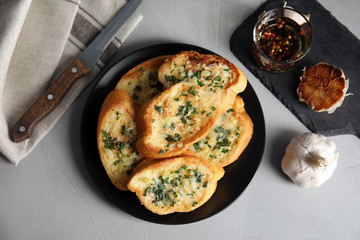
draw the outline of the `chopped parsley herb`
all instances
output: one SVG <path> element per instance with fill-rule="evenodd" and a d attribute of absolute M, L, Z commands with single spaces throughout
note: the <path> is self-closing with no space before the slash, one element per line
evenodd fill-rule
<path fill-rule="evenodd" d="M 171 122 L 170 127 L 171 130 L 175 130 L 176 128 L 173 122 Z"/>
<path fill-rule="evenodd" d="M 202 181 L 202 177 L 205 175 L 201 173 L 197 170 L 198 169 L 192 170 L 190 168 L 189 172 L 192 172 L 194 177 L 195 177 L 195 181 L 198 183 L 201 183 Z"/>
<path fill-rule="evenodd" d="M 141 66 L 140 71 L 144 71 L 146 70 L 142 67 Z"/>
<path fill-rule="evenodd" d="M 219 76 L 218 76 L 214 78 L 214 81 L 218 82 L 221 81 L 221 77 Z"/>
<path fill-rule="evenodd" d="M 230 150 L 228 149 L 226 149 L 224 147 L 221 151 L 222 153 L 226 153 Z"/>
<path fill-rule="evenodd" d="M 226 130 L 222 127 L 218 127 L 214 129 L 217 134 L 216 142 L 217 140 L 215 147 L 214 145 L 214 149 L 220 149 L 222 147 L 227 147 L 231 145 L 231 141 L 229 141 L 227 137 L 231 132 L 230 130 Z"/>
<path fill-rule="evenodd" d="M 199 79 L 201 75 L 201 71 L 196 71 L 193 75 L 194 77 Z"/>
<path fill-rule="evenodd" d="M 205 114 L 206 112 L 204 109 L 201 113 L 201 114 Z"/>
<path fill-rule="evenodd" d="M 185 124 L 187 123 L 187 119 L 186 121 L 185 117 L 181 117 L 181 121 Z"/>
<path fill-rule="evenodd" d="M 155 104 L 155 109 L 159 112 L 160 116 L 163 112 L 164 111 L 162 106 L 156 106 Z"/>
<path fill-rule="evenodd" d="M 108 133 L 104 130 L 101 130 L 103 134 L 103 139 L 104 147 L 111 150 L 115 149 L 114 145 L 116 140 L 118 139 L 111 137 L 110 137 Z"/>
<path fill-rule="evenodd" d="M 159 154 L 163 154 L 164 152 L 164 150 L 162 148 L 159 152 Z"/>
<path fill-rule="evenodd" d="M 155 119 L 152 119 L 152 123 L 156 122 L 155 121 Z"/>
<path fill-rule="evenodd" d="M 211 112 L 206 115 L 208 118 L 211 114 Z"/>
<path fill-rule="evenodd" d="M 218 87 L 223 88 L 225 87 L 225 85 L 224 81 L 222 81 L 220 76 L 218 76 L 214 78 L 214 83 L 213 81 L 214 87 Z"/>
<path fill-rule="evenodd" d="M 209 141 L 205 141 L 204 144 L 208 146 L 208 148 L 210 148 L 211 150 L 212 146 L 207 142 Z"/>
<path fill-rule="evenodd" d="M 150 192 L 151 191 L 151 187 L 150 186 L 146 188 L 144 192 L 143 196 L 147 196 Z"/>
<path fill-rule="evenodd" d="M 173 100 L 177 102 L 178 100 L 179 102 L 179 98 L 174 98 Z"/>
<path fill-rule="evenodd" d="M 121 130 L 121 135 L 125 135 L 127 131 L 126 128 L 125 124 L 124 126 L 123 124 Z"/>
<path fill-rule="evenodd" d="M 231 108 L 227 110 L 227 113 L 234 112 L 234 110 L 235 109 Z"/>
<path fill-rule="evenodd" d="M 177 116 L 181 115 L 183 110 L 183 109 L 186 107 L 182 105 L 178 107 L 178 113 L 175 115 Z"/>
<path fill-rule="evenodd" d="M 183 165 L 181 168 L 174 172 L 180 174 L 184 168 L 185 171 L 187 169 L 187 165 Z"/>
<path fill-rule="evenodd" d="M 132 97 L 134 100 L 138 100 L 139 98 L 139 96 L 134 93 L 132 96 Z"/>
<path fill-rule="evenodd" d="M 200 147 L 201 141 L 199 141 L 193 144 L 193 145 L 196 151 L 200 151 L 203 149 Z"/>
<path fill-rule="evenodd" d="M 181 80 L 177 78 L 173 75 L 172 74 L 170 81 L 174 83 L 175 84 L 180 82 Z"/>
<path fill-rule="evenodd" d="M 201 87 L 205 85 L 204 83 L 199 80 L 201 79 L 198 79 L 197 82 L 197 84 Z"/>
<path fill-rule="evenodd" d="M 192 90 L 196 87 L 194 86 L 193 86 L 187 91 L 191 94 L 194 95 L 194 96 L 198 94 L 198 91 Z"/>
<path fill-rule="evenodd" d="M 184 165 L 177 170 L 173 172 L 168 176 L 162 176 L 162 175 L 157 178 L 153 178 L 151 183 L 144 189 L 143 195 L 148 197 L 152 200 L 152 204 L 157 206 L 163 208 L 167 206 L 172 206 L 179 202 L 184 195 L 189 196 L 193 196 L 196 194 L 195 190 L 190 191 L 183 194 L 179 188 L 179 186 L 183 185 L 188 181 L 189 184 L 197 183 L 196 189 L 200 189 L 202 187 L 207 187 L 209 182 L 202 183 L 204 175 L 196 169 L 188 169 L 188 165 Z M 193 207 L 197 206 L 197 202 L 193 200 Z"/>
<path fill-rule="evenodd" d="M 142 87 L 138 85 L 136 85 L 134 89 L 134 91 L 141 91 L 142 89 Z"/>
<path fill-rule="evenodd" d="M 157 77 L 154 77 L 154 75 L 150 72 L 149 72 L 148 77 L 149 79 L 149 83 L 150 87 L 155 88 L 160 91 L 164 90 L 163 89 L 163 86 L 160 81 L 159 82 Z M 155 75 L 157 76 L 157 74 Z"/>
<path fill-rule="evenodd" d="M 171 75 L 171 77 L 167 75 L 165 75 L 166 82 L 167 81 L 169 81 L 173 83 L 174 84 L 181 82 L 182 81 L 178 78 L 177 78 L 173 75 Z"/>
<path fill-rule="evenodd" d="M 119 159 L 115 161 L 114 164 L 116 166 L 119 164 L 120 160 Z"/>
<path fill-rule="evenodd" d="M 101 130 L 104 136 L 103 137 L 104 148 L 110 149 L 111 150 L 115 150 L 120 154 L 124 156 L 130 157 L 129 153 L 130 154 L 140 155 L 139 154 L 136 150 L 132 150 L 128 148 L 134 148 L 135 143 L 134 141 L 124 142 L 116 142 L 119 140 L 116 138 L 114 138 L 109 135 L 110 134 L 103 130 Z M 131 138 L 132 131 L 130 130 L 126 130 L 126 128 L 124 124 L 122 127 L 121 134 L 124 135 L 126 134 L 130 136 Z M 114 165 L 118 164 L 115 161 Z M 125 149 L 128 149 L 128 150 L 124 152 Z"/>
<path fill-rule="evenodd" d="M 125 156 L 127 156 L 125 152 L 123 152 L 124 149 L 128 147 L 132 147 L 133 143 L 127 142 L 117 142 L 115 145 L 115 146 L 119 153 Z"/>
<path fill-rule="evenodd" d="M 188 123 L 187 120 L 191 120 L 191 115 L 195 115 L 199 113 L 198 112 L 197 110 L 193 105 L 192 107 L 191 101 L 188 101 L 186 104 L 186 106 L 182 105 L 178 107 L 178 113 L 174 116 L 180 116 L 181 121 L 185 124 Z"/>
<path fill-rule="evenodd" d="M 169 203 L 171 206 L 175 204 L 175 202 L 171 197 L 170 195 L 174 195 L 174 191 L 172 190 L 167 191 L 166 188 L 166 184 L 170 183 L 169 182 L 169 178 L 164 179 L 161 175 L 157 181 L 153 178 L 153 183 L 148 187 L 145 190 L 143 196 L 147 196 L 151 193 L 155 194 L 154 195 L 154 199 L 152 203 L 156 205 L 156 206 L 160 206 L 162 204 L 166 207 Z"/>
<path fill-rule="evenodd" d="M 175 177 L 177 178 L 172 179 L 170 182 L 173 187 L 177 187 L 181 184 L 181 180 L 180 177 Z"/>
<path fill-rule="evenodd" d="M 203 185 L 203 187 L 207 188 L 208 184 L 208 181 L 206 181 Z"/>
<path fill-rule="evenodd" d="M 187 93 L 183 92 L 182 92 L 181 96 L 187 96 Z"/>
<path fill-rule="evenodd" d="M 169 143 L 174 142 L 181 141 L 182 138 L 179 133 L 176 133 L 174 136 L 167 134 L 167 137 L 165 138 Z"/>
<path fill-rule="evenodd" d="M 211 105 L 211 109 L 214 111 L 216 111 L 216 107 L 212 106 Z"/>
<path fill-rule="evenodd" d="M 231 70 L 229 69 L 223 69 L 223 71 L 225 71 L 229 72 Z"/>
<path fill-rule="evenodd" d="M 179 106 L 178 109 L 178 114 L 177 112 L 176 116 L 184 116 L 188 115 L 190 108 L 192 107 L 191 102 L 192 101 L 188 101 L 186 104 L 186 108 L 184 105 Z"/>
<path fill-rule="evenodd" d="M 121 115 L 122 114 L 117 111 L 116 114 L 117 117 L 116 118 L 117 121 Z"/>

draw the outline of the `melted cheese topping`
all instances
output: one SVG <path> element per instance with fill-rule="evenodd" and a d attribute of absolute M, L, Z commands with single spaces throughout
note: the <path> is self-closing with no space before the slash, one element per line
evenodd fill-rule
<path fill-rule="evenodd" d="M 135 150 L 136 136 L 137 132 L 135 123 L 128 113 L 124 112 L 119 112 L 114 110 L 108 113 L 111 115 L 106 117 L 107 121 L 103 123 L 102 136 L 102 142 L 101 149 L 102 147 L 103 156 L 107 163 L 107 169 L 110 170 L 114 174 L 125 173 L 129 175 L 134 167 L 134 163 L 143 157 Z"/>
<path fill-rule="evenodd" d="M 239 120 L 236 115 L 232 113 L 232 109 L 230 109 L 223 114 L 219 116 L 214 126 L 211 131 L 209 131 L 205 137 L 196 143 L 189 147 L 190 150 L 199 153 L 203 157 L 209 160 L 214 162 L 221 163 L 226 160 L 227 156 L 231 153 L 232 149 L 237 145 L 241 133 L 241 129 L 239 126 Z"/>
<path fill-rule="evenodd" d="M 209 65 L 199 62 L 195 63 L 191 61 L 188 61 L 183 65 L 172 62 L 169 75 L 165 75 L 166 81 L 165 86 L 169 87 L 179 82 L 184 81 L 197 83 L 200 86 L 207 86 L 211 87 L 214 91 L 218 91 L 218 88 L 222 89 L 224 88 L 233 81 L 231 70 L 227 65 L 220 63 Z"/>
<path fill-rule="evenodd" d="M 139 183 L 144 190 L 143 194 L 146 198 L 150 198 L 150 202 L 155 205 L 161 207 L 173 207 L 181 205 L 196 207 L 197 203 L 197 200 L 201 199 L 208 186 L 208 175 L 199 171 L 196 166 L 191 166 L 183 165 L 175 170 L 166 168 L 155 173 L 150 172 L 139 179 Z"/>
<path fill-rule="evenodd" d="M 141 105 L 143 104 L 162 91 L 162 84 L 158 80 L 158 75 L 156 71 L 153 71 L 142 68 L 138 71 L 142 73 L 139 78 L 129 78 L 121 80 L 116 87 L 117 89 L 121 89 L 128 92 L 129 95 L 136 104 Z"/>
<path fill-rule="evenodd" d="M 208 88 L 204 88 L 193 84 L 186 84 L 184 91 L 170 91 L 166 98 L 156 105 L 152 115 L 152 122 L 154 131 L 161 134 L 152 139 L 157 146 L 162 146 L 162 151 L 166 151 L 183 147 L 181 142 L 191 138 L 208 122 L 203 120 L 206 118 L 211 118 L 219 104 L 219 95 Z M 205 96 L 208 101 L 201 101 Z"/>

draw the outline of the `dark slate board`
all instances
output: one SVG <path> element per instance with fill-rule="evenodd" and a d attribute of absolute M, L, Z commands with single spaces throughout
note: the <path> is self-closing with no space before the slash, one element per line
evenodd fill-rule
<path fill-rule="evenodd" d="M 287 0 L 288 5 L 305 14 L 310 13 L 310 21 L 313 32 L 312 44 L 310 50 L 306 56 L 292 69 L 282 73 L 270 73 L 259 69 L 254 61 L 252 57 L 251 49 L 252 31 L 259 14 L 263 11 L 283 6 L 283 1 L 275 0 L 268 0 L 246 19 L 234 32 L 230 40 L 230 47 L 235 56 L 284 104 L 310 131 L 323 134 L 327 136 L 346 134 L 352 134 L 360 138 L 360 46 L 360 40 L 358 39 L 327 10 L 315 0 Z M 306 104 L 299 101 L 296 91 L 300 81 L 299 78 L 304 67 L 309 67 L 320 62 L 326 62 L 336 66 L 342 68 L 345 74 L 346 78 L 350 80 L 348 92 L 354 94 L 346 97 L 341 107 L 331 114 L 324 112 L 318 113 L 311 110 Z"/>

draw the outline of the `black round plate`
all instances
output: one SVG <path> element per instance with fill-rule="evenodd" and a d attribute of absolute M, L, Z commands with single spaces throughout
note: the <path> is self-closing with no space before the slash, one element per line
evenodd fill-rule
<path fill-rule="evenodd" d="M 254 134 L 249 144 L 238 160 L 225 168 L 225 175 L 218 183 L 217 190 L 208 202 L 194 211 L 187 213 L 175 213 L 167 215 L 158 215 L 153 213 L 140 204 L 140 202 L 135 194 L 129 191 L 121 191 L 114 187 L 107 175 L 102 165 L 97 148 L 96 137 L 97 121 L 101 106 L 108 93 L 113 90 L 122 75 L 135 66 L 148 59 L 156 56 L 179 53 L 181 51 L 192 50 L 206 54 L 214 52 L 196 46 L 185 44 L 173 43 L 150 46 L 136 51 L 122 58 L 114 64 L 103 71 L 97 78 L 98 82 L 94 87 L 91 92 L 85 106 L 82 118 L 81 129 L 81 146 L 86 167 L 93 180 L 103 194 L 114 204 L 124 211 L 133 216 L 151 222 L 165 224 L 183 224 L 190 223 L 205 219 L 218 213 L 231 204 L 244 190 L 250 182 L 254 175 L 262 158 L 265 142 L 265 127 L 264 118 L 261 106 L 252 86 L 248 83 L 246 90 L 239 95 L 244 99 L 246 111 L 250 116 L 254 124 Z"/>

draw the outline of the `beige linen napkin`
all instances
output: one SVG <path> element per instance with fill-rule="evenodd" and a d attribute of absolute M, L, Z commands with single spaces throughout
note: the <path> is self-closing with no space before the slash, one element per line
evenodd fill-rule
<path fill-rule="evenodd" d="M 126 0 L 0 0 L 0 151 L 6 158 L 16 165 L 21 161 L 52 128 L 65 111 L 87 85 L 91 81 L 120 46 L 142 18 L 139 13 L 135 13 L 110 44 L 103 55 L 87 77 L 76 82 L 67 94 L 61 104 L 49 115 L 40 122 L 35 129 L 30 139 L 15 144 L 11 141 L 9 133 L 16 122 L 35 101 L 48 87 L 52 79 L 58 77 L 61 73 L 97 35 L 119 10 L 126 4 Z"/>

